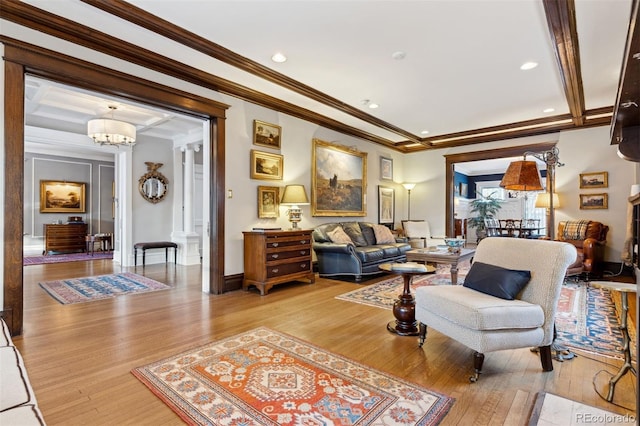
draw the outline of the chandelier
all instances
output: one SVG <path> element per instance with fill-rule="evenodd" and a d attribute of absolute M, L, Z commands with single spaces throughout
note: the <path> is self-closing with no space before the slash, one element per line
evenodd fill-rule
<path fill-rule="evenodd" d="M 114 112 L 117 108 L 116 106 L 109 106 L 111 113 L 111 118 L 93 119 L 89 121 L 87 126 L 88 136 L 92 138 L 96 144 L 103 145 L 108 145 L 121 146 L 119 145 L 131 146 L 135 145 L 136 135 L 136 129 L 134 125 L 126 122 L 116 120 L 113 118 Z"/>

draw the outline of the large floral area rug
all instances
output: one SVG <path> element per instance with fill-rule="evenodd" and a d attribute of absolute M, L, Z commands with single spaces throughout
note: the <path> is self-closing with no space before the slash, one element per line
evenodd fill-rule
<path fill-rule="evenodd" d="M 23 266 L 45 264 L 46 264 L 81 261 L 87 261 L 105 259 L 113 259 L 113 251 L 99 251 L 92 254 L 84 253 L 59 254 L 40 256 L 27 256 L 23 257 Z"/>
<path fill-rule="evenodd" d="M 134 273 L 124 272 L 125 273 L 58 280 L 38 283 L 45 291 L 62 304 L 71 304 L 99 300 L 127 294 L 147 292 L 169 289 L 170 286 Z"/>
<path fill-rule="evenodd" d="M 622 352 L 623 338 L 620 329 L 619 317 L 609 291 L 605 289 L 596 289 L 583 282 L 574 283 L 566 282 L 562 288 L 556 315 L 557 344 L 579 351 L 606 356 L 606 357 L 624 359 Z M 403 290 L 403 281 L 401 277 L 394 277 L 335 297 L 338 299 L 391 310 L 395 301 Z M 421 286 L 434 285 L 450 285 L 451 281 L 447 266 L 445 270 L 439 265 L 436 274 L 415 277 L 412 283 L 412 293 Z M 457 283 L 462 284 L 469 267 L 464 265 L 459 272 Z M 631 337 L 634 343 L 636 337 L 630 327 Z M 635 342 L 631 349 L 635 352 Z"/>
<path fill-rule="evenodd" d="M 436 425 L 442 420 L 454 402 L 452 398 L 437 393 L 327 351 L 296 338 L 263 327 L 202 346 L 133 370 L 133 374 L 189 424 L 246 425 Z"/>

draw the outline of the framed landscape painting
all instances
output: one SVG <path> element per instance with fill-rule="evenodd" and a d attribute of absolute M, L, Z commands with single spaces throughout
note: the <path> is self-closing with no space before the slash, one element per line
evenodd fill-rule
<path fill-rule="evenodd" d="M 251 173 L 250 175 L 251 179 L 274 180 L 282 180 L 283 172 L 283 156 L 278 154 L 274 154 L 255 150 L 251 150 Z"/>
<path fill-rule="evenodd" d="M 313 139 L 312 166 L 312 199 L 311 203 L 313 216 L 366 216 L 365 196 L 366 192 L 367 153 L 316 139 Z"/>
<path fill-rule="evenodd" d="M 281 137 L 282 129 L 279 125 L 272 124 L 257 120 L 254 120 L 253 127 L 253 144 L 276 149 L 281 149 Z"/>
<path fill-rule="evenodd" d="M 580 194 L 580 209 L 608 209 L 608 193 L 602 193 L 600 194 Z"/>
<path fill-rule="evenodd" d="M 40 180 L 40 213 L 85 213 L 86 195 L 85 197 L 86 184 L 81 182 L 54 181 Z"/>
<path fill-rule="evenodd" d="M 580 188 L 608 188 L 608 172 L 594 172 L 592 173 L 584 173 L 580 174 Z"/>

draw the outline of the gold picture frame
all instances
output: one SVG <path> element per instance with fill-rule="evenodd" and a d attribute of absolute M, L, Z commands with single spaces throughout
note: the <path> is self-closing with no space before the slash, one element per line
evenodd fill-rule
<path fill-rule="evenodd" d="M 608 172 L 603 171 L 601 172 L 596 172 L 584 173 L 580 174 L 580 189 L 597 188 L 608 188 Z"/>
<path fill-rule="evenodd" d="M 608 209 L 608 193 L 599 193 L 597 194 L 579 194 L 580 209 Z"/>
<path fill-rule="evenodd" d="M 283 155 L 270 153 L 255 150 L 251 150 L 251 173 L 250 175 L 251 179 L 270 180 L 282 180 L 283 174 Z"/>
<path fill-rule="evenodd" d="M 279 218 L 280 194 L 280 188 L 273 186 L 258 186 L 258 218 Z"/>
<path fill-rule="evenodd" d="M 366 178 L 367 174 L 367 153 L 313 138 L 312 165 L 312 198 L 311 202 L 312 216 L 366 216 L 366 208 L 365 197 L 367 186 Z"/>
<path fill-rule="evenodd" d="M 40 180 L 40 213 L 86 213 L 86 184 L 82 182 L 56 181 Z"/>
<path fill-rule="evenodd" d="M 265 122 L 258 120 L 254 120 L 253 125 L 253 144 L 270 148 L 279 149 L 281 148 L 281 140 L 282 130 L 281 126 Z"/>

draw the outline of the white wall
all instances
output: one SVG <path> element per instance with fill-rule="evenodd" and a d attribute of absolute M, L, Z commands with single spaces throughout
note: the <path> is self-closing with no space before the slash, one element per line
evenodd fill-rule
<path fill-rule="evenodd" d="M 556 141 L 560 152 L 560 160 L 566 166 L 556 168 L 556 191 L 560 196 L 561 208 L 556 210 L 556 224 L 562 220 L 590 219 L 602 222 L 610 227 L 605 255 L 607 261 L 620 262 L 621 252 L 625 237 L 627 204 L 631 184 L 636 182 L 636 164 L 620 159 L 617 155 L 617 147 L 609 144 L 609 126 L 579 130 L 567 131 L 554 134 L 441 150 L 407 155 L 404 161 L 405 173 L 408 181 L 418 182 L 411 195 L 412 218 L 430 220 L 433 235 L 444 235 L 445 225 L 445 154 L 481 151 L 503 147 Z M 579 189 L 579 173 L 607 171 L 609 175 L 609 187 L 602 189 Z M 579 194 L 608 193 L 609 209 L 580 210 L 579 205 Z"/>

